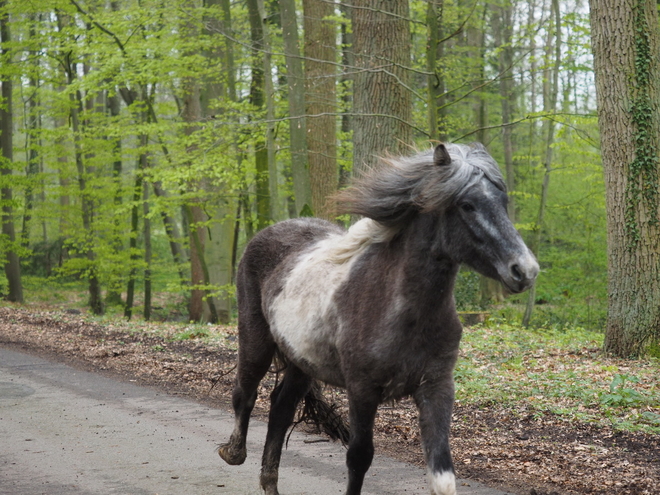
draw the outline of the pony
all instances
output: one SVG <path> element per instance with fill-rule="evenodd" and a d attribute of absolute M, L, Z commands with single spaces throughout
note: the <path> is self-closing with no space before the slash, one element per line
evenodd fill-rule
<path fill-rule="evenodd" d="M 287 365 L 282 379 L 272 393 L 260 480 L 265 495 L 278 495 L 278 471 L 285 434 L 292 424 L 298 404 L 320 382 L 347 389 L 350 435 L 346 457 L 348 472 L 346 495 L 359 495 L 374 454 L 373 424 L 380 403 L 412 395 L 418 409 L 422 445 L 433 495 L 455 495 L 455 477 L 449 442 L 454 393 L 453 371 L 458 355 L 462 329 L 452 292 L 459 267 L 463 262 L 482 274 L 500 281 L 512 293 L 519 293 L 533 285 L 540 267 L 508 217 L 506 186 L 497 164 L 481 144 L 443 144 L 410 157 L 390 157 L 336 196 L 341 211 L 364 217 L 346 230 L 330 222 L 313 218 L 298 218 L 277 223 L 259 232 L 247 245 L 237 271 L 238 327 L 238 365 L 232 397 L 236 423 L 228 443 L 219 446 L 218 453 L 230 465 L 242 464 L 246 457 L 246 434 L 258 387 L 276 355 Z"/>

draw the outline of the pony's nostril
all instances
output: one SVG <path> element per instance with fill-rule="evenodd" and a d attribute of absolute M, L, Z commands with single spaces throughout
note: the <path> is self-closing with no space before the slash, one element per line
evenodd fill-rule
<path fill-rule="evenodd" d="M 511 266 L 511 273 L 514 279 L 519 282 L 523 280 L 525 278 L 523 273 L 519 266 L 520 265 L 515 264 Z"/>

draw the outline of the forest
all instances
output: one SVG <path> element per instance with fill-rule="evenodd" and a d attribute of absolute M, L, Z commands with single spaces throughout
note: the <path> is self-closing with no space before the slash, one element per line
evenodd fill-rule
<path fill-rule="evenodd" d="M 410 154 L 439 142 L 483 142 L 505 174 L 510 200 L 509 214 L 543 268 L 532 292 L 514 297 L 472 271 L 461 271 L 455 297 L 459 309 L 534 327 L 604 329 L 607 316 L 607 215 L 591 42 L 590 9 L 585 0 L 374 0 L 167 0 L 1 0 L 0 4 L 2 108 L 0 112 L 3 226 L 0 253 L 8 277 L 0 279 L 0 293 L 14 301 L 30 300 L 32 290 L 53 284 L 76 283 L 85 291 L 89 310 L 97 315 L 109 311 L 151 319 L 164 298 L 190 321 L 226 322 L 235 317 L 233 275 L 244 245 L 259 229 L 285 218 L 313 215 L 346 224 L 352 219 L 334 216 L 331 195 L 386 154 Z"/>

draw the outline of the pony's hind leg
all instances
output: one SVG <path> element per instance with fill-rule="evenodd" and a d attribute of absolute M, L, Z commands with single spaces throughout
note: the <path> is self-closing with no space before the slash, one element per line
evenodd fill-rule
<path fill-rule="evenodd" d="M 260 382 L 267 372 L 271 364 L 276 348 L 271 336 L 268 325 L 264 320 L 257 325 L 247 325 L 239 323 L 239 352 L 237 372 L 232 397 L 232 402 L 235 415 L 235 425 L 229 441 L 218 448 L 218 455 L 230 465 L 240 465 L 245 461 L 247 454 L 246 439 L 250 416 L 257 398 L 257 390 Z"/>
<path fill-rule="evenodd" d="M 272 391 L 267 434 L 262 461 L 262 467 L 260 479 L 261 485 L 267 495 L 278 495 L 277 485 L 278 481 L 278 472 L 282 449 L 287 430 L 293 422 L 297 406 L 302 398 L 307 394 L 312 384 L 312 379 L 301 370 L 292 364 L 288 364 L 283 381 Z"/>

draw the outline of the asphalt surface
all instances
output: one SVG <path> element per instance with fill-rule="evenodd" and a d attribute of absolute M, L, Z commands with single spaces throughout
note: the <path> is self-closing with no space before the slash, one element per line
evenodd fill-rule
<path fill-rule="evenodd" d="M 227 466 L 214 451 L 218 444 L 227 440 L 233 427 L 233 418 L 229 413 L 166 394 L 153 388 L 140 387 L 11 350 L 0 348 L 0 495 L 72 495 L 105 494 L 139 495 L 190 494 L 244 495 L 259 494 L 258 473 L 266 425 L 253 420 L 248 438 L 248 459 L 243 466 Z M 279 487 L 283 495 L 318 495 L 343 494 L 345 489 L 345 450 L 339 444 L 324 442 L 321 438 L 293 432 L 282 458 Z M 364 495 L 411 494 L 428 494 L 425 470 L 377 455 L 366 479 L 363 491 Z M 504 495 L 503 493 L 471 481 L 458 480 L 458 495 Z"/>

